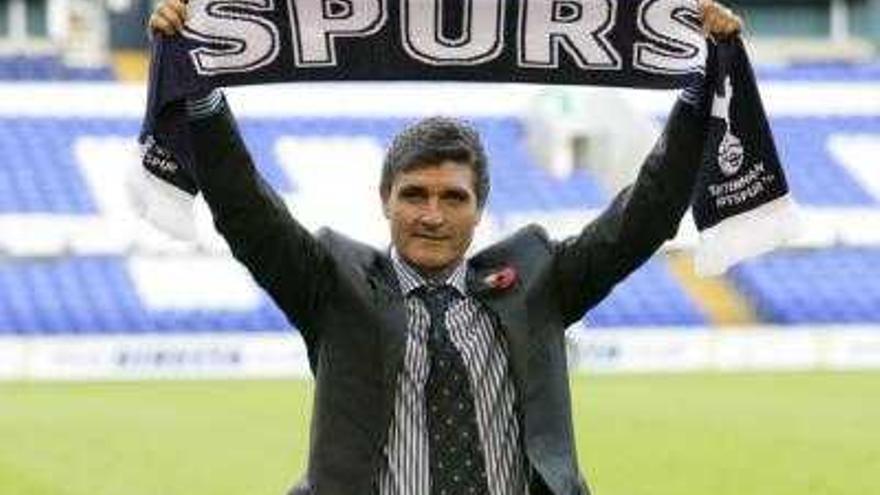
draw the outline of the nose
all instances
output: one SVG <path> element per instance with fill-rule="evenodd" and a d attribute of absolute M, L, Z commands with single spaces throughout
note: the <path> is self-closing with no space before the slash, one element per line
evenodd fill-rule
<path fill-rule="evenodd" d="M 440 206 L 439 202 L 435 200 L 430 200 L 425 206 L 425 207 L 421 213 L 420 220 L 423 225 L 431 227 L 439 227 L 445 222 L 445 216 Z"/>

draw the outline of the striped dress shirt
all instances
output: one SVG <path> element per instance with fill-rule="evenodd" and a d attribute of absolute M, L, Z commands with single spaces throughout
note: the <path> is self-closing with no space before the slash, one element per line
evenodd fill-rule
<path fill-rule="evenodd" d="M 474 395 L 477 424 L 487 472 L 490 495 L 524 495 L 526 488 L 524 473 L 524 458 L 521 447 L 520 428 L 515 411 L 515 389 L 508 363 L 507 347 L 491 314 L 475 299 L 468 295 L 466 284 L 466 263 L 461 263 L 444 283 L 457 290 L 461 297 L 451 304 L 446 314 L 446 322 L 451 340 L 462 356 Z M 392 250 L 392 260 L 405 301 L 408 321 L 404 363 L 398 376 L 393 416 L 384 452 L 385 458 L 378 476 L 379 495 L 426 495 L 430 493 L 429 448 L 424 387 L 428 378 L 429 362 L 427 343 L 430 320 L 428 310 L 414 291 L 429 283 L 401 259 L 396 251 Z"/>

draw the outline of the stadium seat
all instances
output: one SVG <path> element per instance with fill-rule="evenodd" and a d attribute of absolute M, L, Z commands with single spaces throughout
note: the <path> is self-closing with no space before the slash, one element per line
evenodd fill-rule
<path fill-rule="evenodd" d="M 830 62 L 826 63 L 809 63 L 760 67 L 757 71 L 757 77 L 763 81 L 788 81 L 827 82 L 831 81 L 854 82 L 873 82 L 880 81 L 880 63 L 863 63 Z"/>
<path fill-rule="evenodd" d="M 777 142 L 781 159 L 786 168 L 786 176 L 796 199 L 801 203 L 816 206 L 876 206 L 879 200 L 870 194 L 859 183 L 829 152 L 828 143 L 832 135 L 867 133 L 880 134 L 880 120 L 876 117 L 784 117 L 772 119 L 771 123 Z"/>
<path fill-rule="evenodd" d="M 644 265 L 623 283 L 614 289 L 606 299 L 588 313 L 585 322 L 588 328 L 597 327 L 640 326 L 670 326 L 686 328 L 707 324 L 706 318 L 673 277 L 662 258 L 655 258 Z"/>
<path fill-rule="evenodd" d="M 837 248 L 828 250 L 779 253 L 743 264 L 732 271 L 731 278 L 740 290 L 752 301 L 764 321 L 781 324 L 880 323 L 880 249 Z"/>
<path fill-rule="evenodd" d="M 43 233 L 29 232 L 32 244 L 22 249 L 19 236 L 3 234 L 0 243 L 0 334 L 42 335 L 81 333 L 224 332 L 284 331 L 288 326 L 284 317 L 263 295 L 250 307 L 231 310 L 204 307 L 170 308 L 151 306 L 127 264 L 126 253 L 86 255 L 53 248 L 52 227 Z M 0 217 L 36 215 L 77 219 L 96 217 L 105 202 L 75 151 L 85 138 L 115 140 L 133 145 L 140 125 L 135 119 L 94 118 L 4 117 L 0 117 Z M 838 250 L 822 253 L 799 253 L 775 256 L 746 264 L 735 270 L 730 278 L 747 295 L 764 320 L 775 323 L 851 323 L 880 321 L 880 271 L 880 250 Z M 514 117 L 474 118 L 485 138 L 492 165 L 493 185 L 488 212 L 499 217 L 604 207 L 610 197 L 588 171 L 578 171 L 566 179 L 557 179 L 537 165 L 525 148 L 522 123 Z M 808 205 L 843 207 L 878 207 L 877 200 L 830 153 L 826 143 L 832 135 L 861 132 L 880 133 L 880 121 L 875 117 L 838 117 L 806 116 L 771 119 L 795 198 Z M 306 118 L 241 118 L 241 128 L 266 179 L 285 195 L 297 194 L 303 187 L 284 162 L 297 158 L 279 156 L 278 143 L 287 138 L 369 139 L 382 148 L 407 120 L 399 118 L 310 117 Z M 637 272 L 588 315 L 588 328 L 666 325 L 691 329 L 708 322 L 671 274 L 662 259 L 654 259 Z M 57 60 L 17 60 L 13 65 L 0 61 L 0 79 L 27 74 L 60 74 Z M 831 77 L 832 69 L 820 68 L 816 77 Z M 33 257 L 42 248 L 42 258 Z"/>
<path fill-rule="evenodd" d="M 110 66 L 85 67 L 73 67 L 65 64 L 58 56 L 46 55 L 15 55 L 11 56 L 0 56 L 0 81 L 108 81 L 116 79 Z"/>

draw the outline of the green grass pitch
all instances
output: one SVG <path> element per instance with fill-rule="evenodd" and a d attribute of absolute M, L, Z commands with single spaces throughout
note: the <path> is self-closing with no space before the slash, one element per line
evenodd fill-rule
<path fill-rule="evenodd" d="M 880 495 L 880 373 L 823 374 L 579 376 L 572 384 L 580 461 L 596 495 Z M 95 384 L 0 384 L 0 495 L 280 495 L 304 468 L 312 387 L 307 381 L 263 381 L 259 382 L 166 382 Z"/>

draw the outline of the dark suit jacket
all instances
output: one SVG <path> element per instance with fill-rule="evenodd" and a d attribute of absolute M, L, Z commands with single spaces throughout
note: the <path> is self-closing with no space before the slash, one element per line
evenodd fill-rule
<path fill-rule="evenodd" d="M 225 112 L 190 124 L 195 151 L 197 181 L 212 211 L 217 229 L 226 238 L 235 257 L 242 262 L 303 335 L 316 382 L 308 470 L 300 492 L 324 495 L 363 495 L 375 492 L 374 485 L 392 415 L 397 375 L 402 366 L 407 330 L 403 299 L 387 254 L 326 229 L 313 236 L 292 218 L 280 199 L 257 174 L 230 113 Z M 532 494 L 572 495 L 589 493 L 578 469 L 571 413 L 564 331 L 607 295 L 614 285 L 650 257 L 665 240 L 674 236 L 691 197 L 702 149 L 705 118 L 687 106 L 678 103 L 659 142 L 646 161 L 635 184 L 619 194 L 607 210 L 578 235 L 562 242 L 551 241 L 540 227 L 529 226 L 470 259 L 469 290 L 496 315 L 508 343 Z M 517 283 L 504 291 L 481 283 L 485 275 L 510 266 L 517 272 Z"/>

